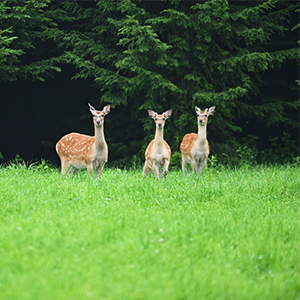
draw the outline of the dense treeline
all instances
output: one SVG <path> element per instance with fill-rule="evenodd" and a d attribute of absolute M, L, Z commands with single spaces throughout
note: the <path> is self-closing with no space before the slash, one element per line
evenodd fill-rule
<path fill-rule="evenodd" d="M 179 146 L 184 134 L 197 131 L 194 105 L 204 108 L 216 105 L 216 111 L 208 126 L 208 136 L 212 152 L 221 162 L 234 164 L 240 157 L 259 161 L 288 162 L 298 155 L 299 106 L 298 77 L 299 1 L 230 1 L 220 0 L 198 1 L 135 1 L 131 0 L 67 1 L 38 0 L 34 1 L 9 0 L 0 2 L 0 78 L 3 83 L 24 84 L 24 80 L 44 80 L 45 91 L 48 83 L 67 82 L 63 87 L 72 89 L 77 84 L 85 95 L 80 100 L 76 100 L 80 93 L 75 92 L 60 99 L 53 99 L 47 102 L 30 104 L 43 108 L 47 105 L 48 117 L 56 116 L 55 125 L 51 130 L 51 134 L 43 133 L 43 140 L 39 147 L 48 147 L 53 151 L 54 143 L 65 133 L 76 130 L 92 134 L 87 102 L 91 102 L 99 109 L 109 102 L 112 106 L 112 114 L 107 118 L 105 130 L 110 153 L 109 161 L 117 166 L 143 161 L 143 152 L 154 133 L 154 126 L 145 110 L 150 108 L 160 113 L 172 107 L 173 113 L 166 125 L 165 136 L 173 151 L 173 165 L 179 158 Z M 13 99 L 10 108 L 17 106 L 25 108 L 24 99 Z M 39 120 L 40 110 L 36 108 L 32 113 L 35 121 Z M 29 141 L 40 138 L 38 132 L 32 131 Z M 7 117 L 7 110 L 3 109 L 1 115 L 2 119 Z M 7 145 L 1 145 L 0 152 L 5 153 Z M 38 82 L 36 91 L 42 93 Z"/>

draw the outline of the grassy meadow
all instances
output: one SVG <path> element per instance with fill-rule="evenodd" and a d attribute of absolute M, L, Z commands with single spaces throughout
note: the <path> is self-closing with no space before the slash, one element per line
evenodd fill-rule
<path fill-rule="evenodd" d="M 104 169 L 101 179 L 89 179 L 87 172 L 81 172 L 73 179 L 69 177 L 61 178 L 59 170 L 44 165 L 13 164 L 0 168 L 0 197 L 1 201 L 0 236 L 0 300 L 54 299 L 58 300 L 107 299 L 256 299 L 300 299 L 300 251 L 299 168 L 295 166 L 266 166 L 242 167 L 235 169 L 221 168 L 206 168 L 202 177 L 196 177 L 191 173 L 185 178 L 181 171 L 171 170 L 166 178 L 157 182 L 152 174 L 142 181 L 142 169 L 132 170 Z"/>

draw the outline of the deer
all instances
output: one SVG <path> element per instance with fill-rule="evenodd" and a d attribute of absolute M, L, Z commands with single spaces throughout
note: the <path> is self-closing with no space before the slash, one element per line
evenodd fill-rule
<path fill-rule="evenodd" d="M 96 177 L 100 177 L 102 173 L 104 166 L 108 159 L 108 147 L 104 135 L 104 118 L 110 111 L 110 105 L 105 106 L 102 111 L 96 109 L 89 103 L 88 103 L 93 119 L 95 136 L 89 136 L 84 134 L 74 133 L 70 133 L 62 137 L 56 144 L 56 150 L 61 162 L 61 174 L 64 175 L 68 173 L 72 176 L 74 176 L 78 173 L 80 169 L 87 169 L 87 171 L 92 178 L 95 169 L 96 173 Z"/>
<path fill-rule="evenodd" d="M 195 105 L 195 109 L 197 114 L 198 134 L 194 133 L 189 133 L 184 136 L 180 146 L 180 151 L 182 155 L 182 169 L 186 177 L 188 170 L 189 163 L 191 165 L 192 169 L 195 174 L 202 175 L 204 169 L 206 165 L 208 156 L 210 151 L 208 142 L 207 137 L 207 126 L 208 116 L 212 114 L 215 110 L 215 106 L 210 107 L 209 109 L 207 108 L 203 111 Z"/>
<path fill-rule="evenodd" d="M 171 109 L 161 114 L 158 114 L 152 110 L 148 110 L 148 113 L 151 118 L 154 119 L 156 126 L 155 137 L 148 145 L 145 152 L 145 162 L 143 170 L 143 179 L 152 169 L 156 178 L 158 179 L 161 177 L 160 170 L 162 167 L 163 171 L 163 178 L 167 175 L 170 161 L 171 153 L 171 149 L 167 142 L 163 139 L 163 133 L 165 122 L 172 114 L 172 110 Z"/>

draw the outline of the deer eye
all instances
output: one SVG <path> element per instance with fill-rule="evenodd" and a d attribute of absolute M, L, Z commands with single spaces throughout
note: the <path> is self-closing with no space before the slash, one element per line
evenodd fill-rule
<path fill-rule="evenodd" d="M 209 115 L 205 114 L 205 118 L 206 117 Z"/>
<path fill-rule="evenodd" d="M 162 119 L 165 120 L 165 118 Z"/>

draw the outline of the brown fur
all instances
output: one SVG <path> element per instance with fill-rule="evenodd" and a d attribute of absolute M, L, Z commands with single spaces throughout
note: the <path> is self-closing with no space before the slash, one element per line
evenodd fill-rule
<path fill-rule="evenodd" d="M 208 141 L 206 137 L 206 132 L 208 116 L 214 112 L 215 106 L 214 106 L 209 109 L 206 108 L 205 111 L 201 111 L 196 105 L 197 120 L 198 126 L 198 134 L 194 133 L 190 133 L 185 135 L 180 146 L 180 150 L 182 155 L 182 168 L 185 175 L 187 174 L 188 166 L 190 163 L 193 170 L 196 175 L 199 173 L 201 175 L 205 167 L 210 150 Z"/>
<path fill-rule="evenodd" d="M 103 127 L 104 123 L 104 116 L 110 112 L 110 105 L 104 107 L 103 111 L 96 111 L 90 104 L 90 109 L 93 116 L 95 131 L 95 137 L 77 133 L 70 133 L 61 138 L 56 145 L 56 149 L 61 161 L 61 170 L 62 176 L 68 172 L 72 175 L 76 175 L 80 169 L 87 168 L 88 173 L 92 176 L 95 169 L 96 173 L 96 176 L 101 176 L 103 168 L 108 159 L 108 147 L 105 140 Z"/>
<path fill-rule="evenodd" d="M 156 178 L 159 179 L 160 175 L 160 171 L 159 170 L 161 166 L 163 169 L 163 176 L 167 176 L 168 168 L 170 161 L 171 154 L 171 150 L 167 142 L 163 138 L 163 129 L 165 124 L 165 120 L 171 116 L 172 110 L 169 110 L 159 115 L 155 112 L 151 110 L 148 111 L 150 117 L 154 119 L 156 124 L 156 128 L 155 137 L 148 145 L 145 152 L 145 162 L 143 170 L 144 178 L 152 169 Z"/>

